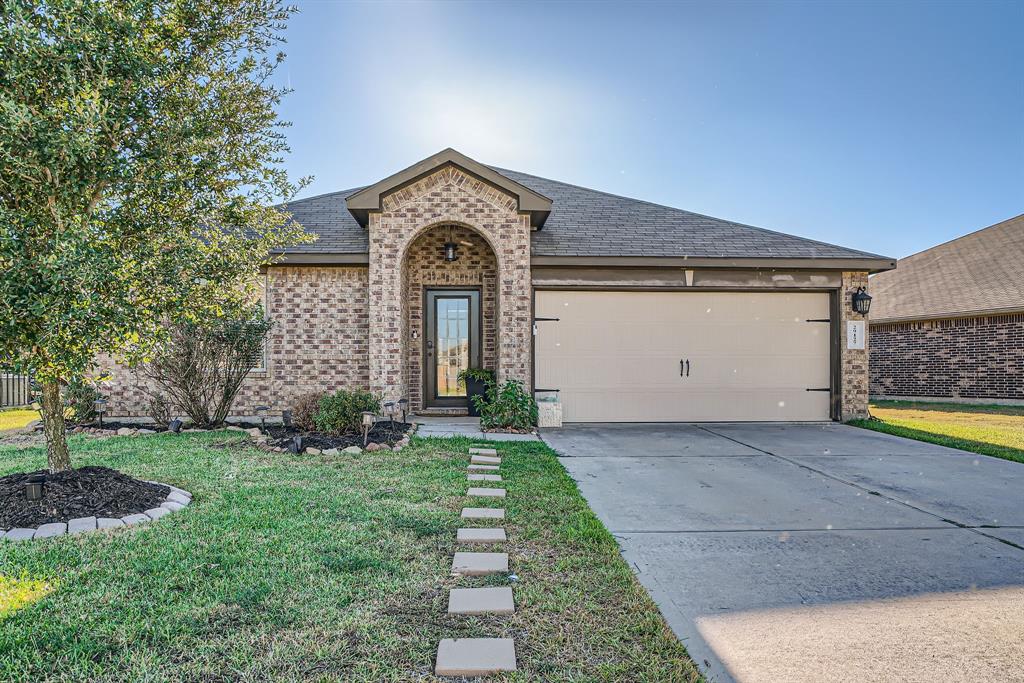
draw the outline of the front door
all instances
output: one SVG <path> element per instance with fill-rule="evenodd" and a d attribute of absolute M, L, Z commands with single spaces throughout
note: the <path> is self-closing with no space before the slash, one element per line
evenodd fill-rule
<path fill-rule="evenodd" d="M 457 380 L 459 373 L 471 367 L 480 367 L 480 292 L 476 290 L 427 289 L 425 299 L 426 324 L 425 339 L 424 405 L 429 408 L 456 408 L 468 406 L 465 384 Z"/>

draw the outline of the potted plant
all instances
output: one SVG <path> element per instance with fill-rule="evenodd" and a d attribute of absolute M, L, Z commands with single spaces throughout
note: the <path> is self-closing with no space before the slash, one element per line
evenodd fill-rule
<path fill-rule="evenodd" d="M 494 381 L 494 371 L 481 368 L 470 368 L 459 373 L 458 380 L 465 383 L 468 402 L 468 415 L 475 417 L 480 417 L 480 412 L 476 402 L 473 396 L 479 396 L 485 399 L 487 394 L 487 389 Z"/>

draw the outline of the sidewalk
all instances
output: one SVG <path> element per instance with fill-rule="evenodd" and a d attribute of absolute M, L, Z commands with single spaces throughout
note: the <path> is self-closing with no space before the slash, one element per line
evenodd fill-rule
<path fill-rule="evenodd" d="M 481 431 L 479 418 L 462 416 L 414 416 L 408 419 L 419 424 L 415 435 L 426 437 L 445 437 L 462 436 L 473 439 L 487 441 L 539 441 L 539 437 L 535 434 L 490 433 Z"/>

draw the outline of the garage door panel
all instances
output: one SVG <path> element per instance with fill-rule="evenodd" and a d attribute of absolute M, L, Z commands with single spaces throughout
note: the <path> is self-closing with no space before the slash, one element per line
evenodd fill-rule
<path fill-rule="evenodd" d="M 560 319 L 540 324 L 536 341 L 537 387 L 560 389 L 565 421 L 713 421 L 826 420 L 830 415 L 830 393 L 806 390 L 829 387 L 829 325 L 807 321 L 829 317 L 829 295 L 814 293 L 656 292 L 627 292 L 537 291 L 536 316 Z M 689 376 L 680 376 L 680 361 L 689 360 Z"/>

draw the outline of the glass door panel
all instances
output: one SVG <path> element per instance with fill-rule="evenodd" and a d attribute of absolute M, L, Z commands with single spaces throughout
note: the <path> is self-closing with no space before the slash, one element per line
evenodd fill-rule
<path fill-rule="evenodd" d="M 466 397 L 466 389 L 464 383 L 458 381 L 458 374 L 469 368 L 470 356 L 469 311 L 470 307 L 470 297 L 435 298 L 435 315 L 437 334 L 435 345 L 438 351 L 436 358 L 437 398 Z"/>

